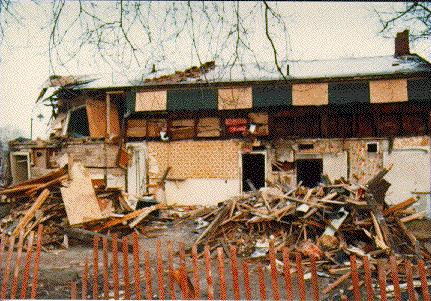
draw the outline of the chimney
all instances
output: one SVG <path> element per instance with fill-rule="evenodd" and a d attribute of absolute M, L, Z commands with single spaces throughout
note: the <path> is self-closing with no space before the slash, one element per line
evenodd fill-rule
<path fill-rule="evenodd" d="M 395 52 L 393 56 L 398 57 L 411 54 L 410 53 L 409 46 L 409 32 L 407 29 L 402 32 L 398 32 L 395 39 Z"/>

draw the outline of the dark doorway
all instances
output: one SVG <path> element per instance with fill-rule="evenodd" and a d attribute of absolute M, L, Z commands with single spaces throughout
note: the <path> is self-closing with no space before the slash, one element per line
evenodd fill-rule
<path fill-rule="evenodd" d="M 249 178 L 257 190 L 258 189 L 265 186 L 265 154 L 254 153 L 256 154 L 250 153 L 252 154 L 242 154 L 242 188 L 244 192 L 251 191 L 250 187 L 247 182 Z"/>
<path fill-rule="evenodd" d="M 297 182 L 302 181 L 302 185 L 311 188 L 317 186 L 321 181 L 321 176 L 323 172 L 323 159 L 309 159 L 305 160 L 296 160 L 297 176 Z"/>

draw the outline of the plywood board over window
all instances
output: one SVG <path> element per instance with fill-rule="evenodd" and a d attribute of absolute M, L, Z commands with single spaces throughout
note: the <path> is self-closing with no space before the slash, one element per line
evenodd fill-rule
<path fill-rule="evenodd" d="M 190 139 L 194 138 L 195 122 L 193 119 L 181 119 L 179 120 L 173 120 L 171 123 L 170 131 L 170 135 L 173 140 L 186 139 Z"/>
<path fill-rule="evenodd" d="M 147 121 L 147 137 L 154 138 L 160 137 L 160 132 L 162 131 L 166 131 L 167 129 L 167 121 L 164 119 L 150 119 L 148 120 Z"/>
<path fill-rule="evenodd" d="M 252 87 L 236 87 L 234 88 L 224 88 L 218 89 L 218 110 L 222 110 L 245 109 L 252 108 Z"/>
<path fill-rule="evenodd" d="M 140 111 L 165 111 L 167 107 L 167 90 L 160 90 L 156 91 L 152 91 L 136 92 L 136 98 L 135 111 L 139 112 Z"/>
<path fill-rule="evenodd" d="M 105 138 L 107 131 L 107 119 L 106 100 L 98 99 L 88 99 L 86 103 L 87 115 L 89 124 L 90 136 L 93 138 Z M 118 136 L 120 131 L 119 115 L 117 108 L 112 102 L 110 105 L 110 136 Z"/>
<path fill-rule="evenodd" d="M 249 113 L 250 124 L 251 123 L 252 123 L 256 125 L 256 129 L 254 133 L 255 136 L 265 136 L 269 135 L 268 120 L 268 114 L 266 113 Z"/>
<path fill-rule="evenodd" d="M 298 106 L 305 106 L 328 105 L 328 83 L 312 83 L 310 84 L 294 84 L 292 87 L 292 104 Z"/>
<path fill-rule="evenodd" d="M 146 120 L 142 119 L 133 119 L 127 121 L 127 137 L 136 138 L 142 138 L 146 136 Z"/>
<path fill-rule="evenodd" d="M 370 103 L 380 103 L 403 102 L 408 101 L 407 84 L 407 79 L 392 79 L 390 80 L 380 80 L 370 81 Z"/>
<path fill-rule="evenodd" d="M 197 137 L 219 137 L 221 132 L 220 125 L 220 119 L 215 117 L 210 117 L 206 118 L 200 118 L 198 122 L 197 129 Z"/>

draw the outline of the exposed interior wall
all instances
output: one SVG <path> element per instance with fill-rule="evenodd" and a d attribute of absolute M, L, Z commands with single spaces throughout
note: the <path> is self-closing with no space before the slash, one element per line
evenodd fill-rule
<path fill-rule="evenodd" d="M 194 205 L 214 205 L 240 193 L 239 183 L 239 179 L 198 179 L 189 179 L 182 181 L 167 181 L 165 186 L 166 192 L 166 199 L 169 204 Z"/>

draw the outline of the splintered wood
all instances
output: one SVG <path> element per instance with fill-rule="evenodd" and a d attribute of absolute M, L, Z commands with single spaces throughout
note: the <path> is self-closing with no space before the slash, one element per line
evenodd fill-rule
<path fill-rule="evenodd" d="M 411 216 L 413 212 L 404 210 L 416 202 L 417 198 L 411 198 L 390 208 L 384 201 L 385 194 L 390 184 L 383 179 L 390 168 L 382 170 L 364 186 L 355 185 L 339 180 L 334 183 L 325 183 L 313 188 L 299 187 L 266 187 L 247 194 L 229 199 L 210 213 L 203 217 L 209 224 L 195 241 L 195 245 L 209 244 L 213 247 L 233 244 L 238 246 L 238 252 L 241 256 L 262 257 L 267 253 L 269 240 L 273 240 L 278 250 L 285 246 L 300 253 L 304 256 L 342 266 L 345 258 L 339 254 L 362 256 L 377 258 L 386 257 L 393 254 L 408 254 L 431 259 L 431 254 L 421 246 L 409 229 L 405 226 L 402 220 Z"/>
<path fill-rule="evenodd" d="M 76 225 L 95 220 L 102 219 L 102 215 L 94 189 L 92 185 L 91 179 L 81 163 L 75 162 L 69 169 L 71 177 L 71 180 L 68 186 L 60 188 L 68 219 L 70 225 Z"/>

